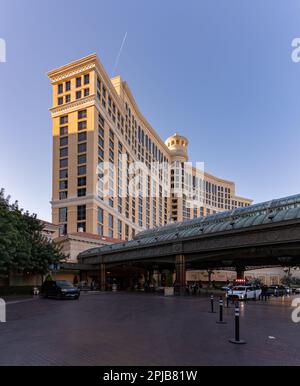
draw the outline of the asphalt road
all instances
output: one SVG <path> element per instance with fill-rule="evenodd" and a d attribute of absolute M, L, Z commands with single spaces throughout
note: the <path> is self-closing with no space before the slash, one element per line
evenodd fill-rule
<path fill-rule="evenodd" d="M 209 298 L 179 297 L 165 297 L 157 295 L 114 293 L 100 293 L 98 294 L 83 294 L 79 300 L 51 300 L 47 299 L 17 300 L 7 305 L 7 323 L 0 323 L 0 365 L 147 365 L 278 365 L 300 365 L 300 323 L 293 323 L 291 317 L 291 298 L 273 299 L 269 302 L 251 301 L 241 306 L 241 338 L 246 340 L 246 345 L 234 345 L 227 341 L 234 336 L 234 308 L 224 309 L 224 320 L 228 323 L 223 325 L 217 324 L 218 315 L 209 313 Z"/>

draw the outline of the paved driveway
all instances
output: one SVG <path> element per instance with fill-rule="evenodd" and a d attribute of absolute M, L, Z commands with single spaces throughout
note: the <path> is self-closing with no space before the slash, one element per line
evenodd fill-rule
<path fill-rule="evenodd" d="M 225 325 L 216 324 L 217 314 L 209 313 L 209 298 L 171 297 L 167 298 L 157 295 L 116 293 L 83 294 L 79 301 L 70 300 L 64 301 L 40 299 L 7 305 L 7 323 L 0 323 L 0 365 L 228 365 L 300 365 L 300 323 L 293 323 L 291 319 L 291 297 L 287 300 L 273 299 L 269 302 L 250 301 L 241 308 L 241 337 L 247 341 L 247 345 L 239 346 L 231 344 L 227 341 L 234 336 L 234 324 L 233 307 L 224 310 Z"/>

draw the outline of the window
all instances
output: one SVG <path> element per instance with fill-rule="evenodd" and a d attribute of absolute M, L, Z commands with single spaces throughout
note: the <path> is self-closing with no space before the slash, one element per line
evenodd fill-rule
<path fill-rule="evenodd" d="M 77 91 L 76 94 L 76 99 L 80 99 L 82 95 L 82 92 L 81 91 Z"/>
<path fill-rule="evenodd" d="M 104 129 L 100 127 L 99 126 L 98 132 L 100 136 L 104 138 Z"/>
<path fill-rule="evenodd" d="M 62 137 L 64 138 L 60 138 L 60 146 L 64 146 L 68 145 L 68 137 Z"/>
<path fill-rule="evenodd" d="M 85 88 L 84 90 L 84 94 L 85 98 L 87 96 L 89 96 L 89 88 Z"/>
<path fill-rule="evenodd" d="M 63 92 L 63 84 L 59 84 L 58 87 L 58 94 L 64 93 Z"/>
<path fill-rule="evenodd" d="M 78 188 L 77 195 L 79 197 L 87 196 L 86 195 L 86 188 L 80 188 L 79 190 Z"/>
<path fill-rule="evenodd" d="M 77 221 L 87 220 L 86 219 L 86 205 L 81 205 L 77 207 Z"/>
<path fill-rule="evenodd" d="M 88 85 L 90 81 L 90 77 L 89 74 L 85 74 L 87 75 L 84 75 L 84 82 L 85 86 L 87 83 Z"/>
<path fill-rule="evenodd" d="M 77 172 L 78 170 L 78 176 L 83 175 L 87 174 L 86 173 L 86 166 L 79 166 Z"/>
<path fill-rule="evenodd" d="M 64 158 L 66 159 L 61 159 L 60 162 L 60 168 L 63 168 L 68 167 L 68 158 Z"/>
<path fill-rule="evenodd" d="M 113 216 L 110 214 L 109 213 L 108 222 L 109 227 L 108 232 L 108 236 L 112 238 L 113 238 Z"/>
<path fill-rule="evenodd" d="M 64 127 L 60 127 L 60 135 L 62 136 L 68 134 L 68 126 L 62 126 Z"/>
<path fill-rule="evenodd" d="M 65 90 L 66 92 L 71 90 L 71 82 L 69 81 L 67 81 L 65 85 Z"/>
<path fill-rule="evenodd" d="M 122 221 L 120 220 L 118 220 L 118 238 L 121 239 L 122 239 Z"/>
<path fill-rule="evenodd" d="M 86 232 L 86 223 L 78 223 L 77 226 L 77 231 L 80 232 L 80 231 L 82 232 Z"/>
<path fill-rule="evenodd" d="M 97 215 L 98 221 L 99 223 L 103 224 L 103 209 L 99 207 L 98 208 L 98 217 Z"/>
<path fill-rule="evenodd" d="M 101 224 L 97 224 L 97 231 L 98 235 L 103 236 L 103 225 Z"/>
<path fill-rule="evenodd" d="M 87 110 L 82 110 L 78 111 L 78 119 L 83 119 L 87 117 Z"/>
<path fill-rule="evenodd" d="M 68 181 L 66 180 L 62 180 L 64 181 L 60 181 L 59 184 L 59 189 L 62 190 L 67 190 L 68 188 Z"/>
<path fill-rule="evenodd" d="M 79 177 L 78 180 L 78 184 L 76 184 L 80 187 L 81 186 L 85 186 L 86 184 L 86 177 Z"/>
<path fill-rule="evenodd" d="M 103 209 L 99 207 L 98 206 L 97 221 L 98 219 L 97 229 L 97 233 L 102 236 L 103 234 Z"/>
<path fill-rule="evenodd" d="M 87 133 L 85 132 L 81 132 L 79 133 L 78 134 L 78 142 L 86 141 L 87 139 Z"/>
<path fill-rule="evenodd" d="M 61 128 L 60 126 L 59 133 L 60 135 L 64 135 L 68 134 L 68 126 L 62 126 Z"/>
<path fill-rule="evenodd" d="M 62 105 L 63 103 L 63 97 L 59 97 L 58 100 L 58 105 Z"/>
<path fill-rule="evenodd" d="M 60 125 L 67 124 L 68 122 L 68 116 L 64 116 L 60 117 Z"/>
<path fill-rule="evenodd" d="M 99 114 L 98 116 L 98 120 L 100 125 L 104 126 L 104 122 L 105 122 L 103 117 L 101 117 L 103 116 Z"/>
<path fill-rule="evenodd" d="M 70 103 L 71 99 L 71 95 L 69 94 L 65 96 L 65 103 Z"/>
<path fill-rule="evenodd" d="M 76 87 L 81 87 L 81 77 L 77 77 L 79 78 L 76 78 Z"/>
<path fill-rule="evenodd" d="M 103 224 L 103 210 L 102 208 L 98 208 L 98 222 L 101 224 Z"/>
<path fill-rule="evenodd" d="M 98 149 L 98 156 L 102 158 L 103 161 L 104 158 L 104 153 L 103 149 L 99 148 Z"/>
<path fill-rule="evenodd" d="M 62 191 L 64 192 L 59 192 L 59 198 L 60 200 L 67 199 L 68 195 L 68 192 L 66 191 Z"/>
<path fill-rule="evenodd" d="M 59 231 L 59 236 L 62 236 L 67 235 L 67 224 L 62 224 L 61 226 L 60 224 Z"/>
<path fill-rule="evenodd" d="M 83 144 L 78 144 L 78 153 L 81 153 L 86 152 L 87 148 L 86 143 L 81 143 Z"/>
<path fill-rule="evenodd" d="M 63 208 L 59 208 L 59 222 L 67 222 L 67 208 L 65 207 Z"/>
<path fill-rule="evenodd" d="M 59 178 L 62 179 L 68 178 L 68 169 L 62 169 L 64 170 L 60 170 L 59 174 Z"/>
<path fill-rule="evenodd" d="M 85 130 L 87 127 L 87 121 L 82 121 L 78 122 L 78 130 Z"/>
<path fill-rule="evenodd" d="M 84 155 L 79 155 L 78 158 L 78 164 L 82 164 L 86 163 L 86 154 L 82 154 Z"/>
<path fill-rule="evenodd" d="M 60 150 L 60 157 L 67 157 L 68 155 L 68 148 L 66 147 L 61 149 Z"/>

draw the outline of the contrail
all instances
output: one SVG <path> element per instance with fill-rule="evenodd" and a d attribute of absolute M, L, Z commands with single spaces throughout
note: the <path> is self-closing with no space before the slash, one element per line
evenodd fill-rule
<path fill-rule="evenodd" d="M 127 32 L 126 32 L 121 45 L 120 49 L 115 62 L 114 68 L 112 74 L 112 76 L 114 76 L 118 63 L 120 57 L 122 52 L 123 47 L 127 37 Z"/>

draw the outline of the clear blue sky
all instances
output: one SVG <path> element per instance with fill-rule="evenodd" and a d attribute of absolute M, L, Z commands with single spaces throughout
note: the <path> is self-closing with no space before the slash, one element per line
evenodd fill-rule
<path fill-rule="evenodd" d="M 48 109 L 51 104 L 51 91 L 46 71 L 96 51 L 110 76 L 125 32 L 129 33 L 116 71 L 128 82 L 143 113 L 163 139 L 177 131 L 190 138 L 189 154 L 192 161 L 204 161 L 206 170 L 216 175 L 236 182 L 238 194 L 253 198 L 257 202 L 300 192 L 300 63 L 296 64 L 291 61 L 291 40 L 300 36 L 300 2 L 296 0 L 181 0 L 108 0 L 59 0 L 0 0 L 0 37 L 7 42 L 7 62 L 0 65 L 0 185 L 26 208 L 36 213 L 42 218 L 50 220 L 51 178 L 51 121 Z"/>

